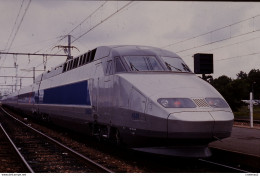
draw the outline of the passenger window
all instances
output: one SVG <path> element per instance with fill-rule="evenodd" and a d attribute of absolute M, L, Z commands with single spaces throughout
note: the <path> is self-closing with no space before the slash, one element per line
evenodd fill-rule
<path fill-rule="evenodd" d="M 78 67 L 79 56 L 77 59 L 76 57 L 75 63 L 75 67 Z"/>
<path fill-rule="evenodd" d="M 67 65 L 67 71 L 70 70 L 70 62 L 68 62 Z"/>
<path fill-rule="evenodd" d="M 126 71 L 124 66 L 123 65 L 121 60 L 119 59 L 121 58 L 115 58 L 115 62 L 116 72 L 125 72 Z"/>
<path fill-rule="evenodd" d="M 86 57 L 85 53 L 82 57 L 81 65 L 83 65 Z"/>
<path fill-rule="evenodd" d="M 90 61 L 90 50 L 86 55 L 86 62 L 89 63 Z"/>
<path fill-rule="evenodd" d="M 67 63 L 65 63 L 63 67 L 63 72 L 65 72 L 66 71 Z"/>
<path fill-rule="evenodd" d="M 72 63 L 74 62 L 70 61 L 69 66 L 69 70 L 73 69 L 72 68 Z"/>
<path fill-rule="evenodd" d="M 112 66 L 112 60 L 111 60 L 107 62 L 106 75 L 111 75 L 113 73 Z"/>
<path fill-rule="evenodd" d="M 75 60 L 74 58 L 73 67 L 74 68 L 76 68 L 77 66 L 78 61 L 77 63 L 78 59 L 77 57 Z"/>
<path fill-rule="evenodd" d="M 75 65 L 75 60 L 72 60 L 72 65 L 71 69 L 73 69 Z"/>
<path fill-rule="evenodd" d="M 96 52 L 96 49 L 93 49 L 90 53 L 90 62 L 92 62 L 94 60 Z"/>
<path fill-rule="evenodd" d="M 82 64 L 82 60 L 83 56 L 84 55 L 80 56 L 79 62 L 79 66 L 83 65 Z"/>
<path fill-rule="evenodd" d="M 88 62 L 88 54 L 86 54 L 88 53 L 84 54 L 84 63 L 83 64 L 89 63 Z"/>

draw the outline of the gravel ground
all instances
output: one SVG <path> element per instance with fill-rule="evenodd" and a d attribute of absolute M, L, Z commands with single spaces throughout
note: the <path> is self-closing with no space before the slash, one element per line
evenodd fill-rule
<path fill-rule="evenodd" d="M 48 124 L 44 126 L 41 124 L 35 123 L 29 119 L 20 117 L 23 121 L 30 124 L 35 128 L 43 132 L 71 148 L 86 156 L 111 170 L 115 172 L 122 173 L 139 173 L 162 172 L 173 172 L 177 173 L 182 172 L 186 173 L 199 172 L 210 172 L 212 173 L 221 171 L 213 167 L 206 167 L 203 165 L 197 163 L 194 159 L 172 158 L 153 156 L 142 153 L 135 152 L 127 149 L 118 147 L 103 141 L 99 142 L 95 139 L 88 137 L 75 133 L 66 131 L 66 129 L 60 128 L 56 126 Z M 249 124 L 238 122 L 240 123 L 234 122 L 234 125 L 242 125 L 246 127 L 250 125 Z M 260 127 L 258 123 L 256 126 Z"/>
<path fill-rule="evenodd" d="M 79 134 L 71 132 L 66 132 L 66 129 L 61 128 L 54 125 L 45 124 L 41 124 L 35 123 L 31 120 L 27 118 L 22 118 L 21 116 L 14 113 L 10 111 L 7 111 L 11 114 L 28 124 L 31 124 L 32 127 L 37 129 L 48 135 L 80 153 L 86 156 L 113 171 L 123 173 L 121 172 L 141 173 L 149 171 L 145 168 L 138 166 L 135 161 L 131 161 L 120 158 L 125 153 L 131 153 L 132 151 L 112 145 L 107 142 L 98 142 L 97 140 L 90 137 L 83 136 Z"/>

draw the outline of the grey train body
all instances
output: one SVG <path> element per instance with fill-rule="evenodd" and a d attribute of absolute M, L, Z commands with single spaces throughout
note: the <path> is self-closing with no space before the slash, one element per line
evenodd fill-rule
<path fill-rule="evenodd" d="M 234 117 L 232 111 L 223 98 L 211 85 L 194 74 L 190 70 L 180 57 L 172 52 L 153 47 L 135 46 L 102 46 L 68 61 L 38 76 L 35 83 L 9 95 L 2 100 L 3 105 L 10 106 L 43 119 L 86 134 L 95 135 L 123 143 L 132 148 L 142 151 L 170 155 L 198 157 L 209 156 L 210 152 L 207 147 L 208 143 L 215 140 L 230 137 Z"/>

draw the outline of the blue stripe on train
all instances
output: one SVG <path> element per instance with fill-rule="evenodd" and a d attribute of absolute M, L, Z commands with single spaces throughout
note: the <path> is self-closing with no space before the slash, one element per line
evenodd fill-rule
<path fill-rule="evenodd" d="M 47 104 L 56 104 L 75 105 L 91 105 L 89 91 L 88 85 L 88 81 L 82 81 L 84 82 L 80 82 L 66 85 L 53 88 L 45 89 L 44 92 L 42 101 L 40 101 L 40 103 Z"/>

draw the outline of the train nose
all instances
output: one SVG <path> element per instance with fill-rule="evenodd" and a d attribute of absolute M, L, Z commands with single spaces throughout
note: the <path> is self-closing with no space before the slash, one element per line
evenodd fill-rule
<path fill-rule="evenodd" d="M 222 138 L 230 136 L 232 128 L 233 122 L 233 113 L 224 111 L 214 111 L 212 112 L 183 112 L 171 113 L 168 117 L 168 138 L 171 139 L 171 138 L 176 139 L 180 138 L 191 139 L 205 139 Z"/>
<path fill-rule="evenodd" d="M 221 138 L 225 138 L 230 136 L 231 135 L 233 123 L 234 117 L 233 113 L 228 111 L 212 111 L 214 112 L 210 112 L 210 113 L 214 120 L 215 121 L 214 126 L 213 133 L 213 137 L 221 139 Z"/>
<path fill-rule="evenodd" d="M 179 112 L 177 113 L 173 113 L 168 116 L 168 138 L 177 138 L 200 139 L 205 139 L 212 138 L 212 131 L 214 127 L 214 120 L 210 114 L 209 112 Z"/>

